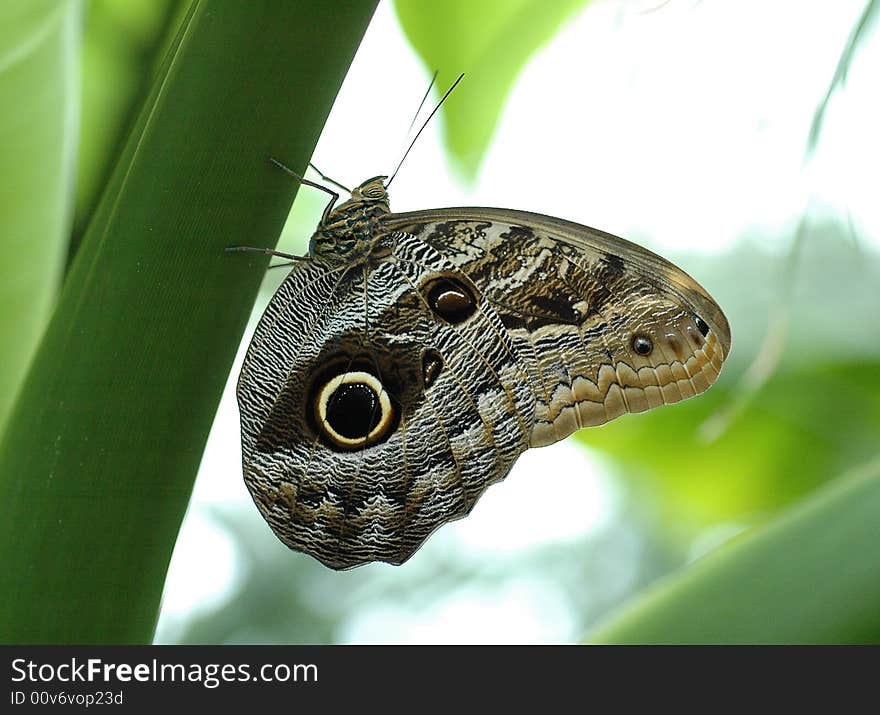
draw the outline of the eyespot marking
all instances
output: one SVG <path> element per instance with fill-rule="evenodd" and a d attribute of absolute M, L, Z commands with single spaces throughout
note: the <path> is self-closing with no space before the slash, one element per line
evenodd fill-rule
<path fill-rule="evenodd" d="M 705 337 L 709 334 L 709 326 L 705 322 L 700 316 L 694 316 L 695 322 L 698 329 L 702 336 Z"/>
<path fill-rule="evenodd" d="M 451 324 L 458 324 L 463 322 L 473 315 L 476 310 L 477 302 L 471 289 L 461 280 L 453 276 L 438 276 L 427 283 L 424 287 L 427 302 L 432 311 L 439 317 Z"/>
<path fill-rule="evenodd" d="M 680 339 L 678 335 L 674 333 L 667 333 L 665 337 L 666 343 L 672 351 L 676 358 L 680 361 L 684 361 L 687 357 Z"/>
<path fill-rule="evenodd" d="M 362 439 L 369 435 L 377 425 L 381 416 L 377 396 L 371 387 L 364 383 L 345 383 L 337 386 L 334 392 L 328 397 L 325 412 L 325 417 L 328 427 L 338 434 L 348 439 Z"/>
<path fill-rule="evenodd" d="M 633 351 L 637 354 L 643 356 L 649 356 L 653 350 L 653 341 L 648 337 L 641 334 L 637 334 L 633 336 L 631 343 Z"/>
<path fill-rule="evenodd" d="M 424 385 L 425 389 L 429 388 L 435 381 L 439 375 L 443 367 L 443 360 L 441 355 L 435 350 L 430 349 L 425 351 L 422 360 L 422 369 Z"/>
<path fill-rule="evenodd" d="M 368 372 L 359 370 L 350 371 L 346 370 L 331 377 L 318 386 L 311 401 L 316 427 L 329 446 L 345 450 L 360 449 L 380 442 L 390 434 L 395 420 L 395 412 L 388 394 L 377 377 Z"/>

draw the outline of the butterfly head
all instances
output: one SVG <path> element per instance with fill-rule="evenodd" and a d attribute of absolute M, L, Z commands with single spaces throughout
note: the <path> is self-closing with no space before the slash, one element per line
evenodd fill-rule
<path fill-rule="evenodd" d="M 385 183 L 387 176 L 377 176 L 363 182 L 351 191 L 351 197 L 337 206 L 329 205 L 317 229 L 310 240 L 310 254 L 331 261 L 349 261 L 354 257 L 368 253 L 372 246 L 376 226 L 380 217 L 390 213 L 388 193 Z"/>
<path fill-rule="evenodd" d="M 388 193 L 385 182 L 389 178 L 386 176 L 376 176 L 363 182 L 352 190 L 351 198 L 340 206 L 338 210 L 341 210 L 343 206 L 355 203 L 379 203 L 385 206 L 386 212 L 390 210 L 388 206 Z"/>

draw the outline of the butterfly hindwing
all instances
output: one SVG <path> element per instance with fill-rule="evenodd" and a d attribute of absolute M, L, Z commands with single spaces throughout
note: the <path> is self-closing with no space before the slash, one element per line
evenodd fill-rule
<path fill-rule="evenodd" d="M 527 447 L 535 402 L 504 325 L 491 309 L 486 310 L 479 290 L 440 253 L 411 235 L 390 236 L 384 255 L 356 264 L 334 269 L 316 261 L 298 263 L 279 289 L 256 329 L 238 384 L 245 479 L 261 512 L 279 537 L 292 548 L 309 553 L 333 568 L 346 568 L 377 560 L 399 563 L 409 557 L 438 525 L 467 514 L 487 485 L 504 477 L 519 454 Z M 456 289 L 466 290 L 471 306 L 447 297 Z M 375 424 L 376 436 L 364 442 L 356 438 Z M 333 388 L 340 375 L 353 382 Z M 361 424 L 351 417 L 362 411 Z"/>

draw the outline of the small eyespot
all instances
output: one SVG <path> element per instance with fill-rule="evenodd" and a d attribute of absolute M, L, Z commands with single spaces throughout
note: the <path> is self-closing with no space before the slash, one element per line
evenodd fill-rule
<path fill-rule="evenodd" d="M 317 427 L 332 445 L 345 449 L 358 449 L 376 443 L 388 434 L 393 422 L 394 412 L 387 392 L 375 376 L 362 370 L 337 374 L 320 387 L 315 395 L 313 406 Z"/>
<path fill-rule="evenodd" d="M 650 338 L 644 335 L 637 334 L 633 336 L 631 344 L 634 352 L 639 355 L 644 356 L 650 355 L 653 350 L 653 344 Z"/>
<path fill-rule="evenodd" d="M 444 320 L 452 324 L 458 324 L 469 318 L 476 311 L 476 301 L 472 292 L 463 282 L 454 277 L 440 276 L 429 282 L 425 288 L 426 298 L 429 306 L 434 313 Z"/>
<path fill-rule="evenodd" d="M 709 327 L 702 318 L 698 316 L 694 316 L 695 322 L 698 329 L 702 336 L 705 337 L 709 334 Z"/>
<path fill-rule="evenodd" d="M 665 344 L 671 351 L 679 361 L 683 362 L 688 358 L 679 335 L 675 333 L 667 333 L 665 336 Z"/>
<path fill-rule="evenodd" d="M 422 360 L 422 369 L 424 385 L 426 389 L 432 385 L 439 375 L 443 367 L 443 361 L 442 357 L 437 351 L 428 349 L 424 354 Z"/>

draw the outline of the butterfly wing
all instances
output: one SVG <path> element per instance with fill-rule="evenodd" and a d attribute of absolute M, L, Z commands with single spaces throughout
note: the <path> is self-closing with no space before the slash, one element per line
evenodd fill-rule
<path fill-rule="evenodd" d="M 730 329 L 724 314 L 705 289 L 678 267 L 644 248 L 610 234 L 559 219 L 521 211 L 480 208 L 452 208 L 389 215 L 383 219 L 384 230 L 415 236 L 449 260 L 474 283 L 503 323 L 529 375 L 537 403 L 528 445 L 542 446 L 556 441 L 583 427 L 598 425 L 628 412 L 639 412 L 693 396 L 707 389 L 718 376 L 730 348 Z"/>
<path fill-rule="evenodd" d="M 623 239 L 566 221 L 524 212 L 477 208 L 391 214 L 381 219 L 380 238 L 369 257 L 340 267 L 313 260 L 297 264 L 270 303 L 255 332 L 238 384 L 245 480 L 259 508 L 281 541 L 339 570 L 375 560 L 403 563 L 439 525 L 468 513 L 486 486 L 503 478 L 524 448 L 552 443 L 580 428 L 696 395 L 715 381 L 730 348 L 730 330 L 724 315 L 706 291 L 675 265 Z"/>
<path fill-rule="evenodd" d="M 276 293 L 256 329 L 236 388 L 242 420 L 242 446 L 245 480 L 258 507 L 279 538 L 292 548 L 309 554 L 335 570 L 378 560 L 399 564 L 409 557 L 438 525 L 467 514 L 487 485 L 504 477 L 528 443 L 535 403 L 531 384 L 515 354 L 510 335 L 474 285 L 449 259 L 411 235 L 392 235 L 364 261 L 336 268 L 315 260 L 298 263 Z"/>

